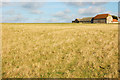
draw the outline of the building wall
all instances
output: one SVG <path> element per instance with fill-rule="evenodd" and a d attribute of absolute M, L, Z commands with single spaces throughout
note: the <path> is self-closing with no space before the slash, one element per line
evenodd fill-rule
<path fill-rule="evenodd" d="M 72 23 L 75 23 L 75 21 L 72 21 Z"/>
<path fill-rule="evenodd" d="M 107 18 L 107 23 L 112 23 L 113 19 L 113 18 L 110 14 Z"/>
<path fill-rule="evenodd" d="M 114 23 L 119 23 L 117 22 L 111 22 Z"/>
<path fill-rule="evenodd" d="M 106 19 L 95 19 L 94 18 L 93 23 L 106 23 Z"/>
<path fill-rule="evenodd" d="M 76 18 L 75 23 L 79 23 L 79 22 Z"/>
<path fill-rule="evenodd" d="M 82 23 L 91 23 L 91 21 L 79 21 Z"/>

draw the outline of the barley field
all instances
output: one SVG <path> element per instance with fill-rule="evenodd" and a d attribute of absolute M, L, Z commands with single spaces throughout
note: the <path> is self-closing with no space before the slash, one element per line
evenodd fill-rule
<path fill-rule="evenodd" d="M 117 74 L 118 68 L 118 24 L 84 24 L 66 23 L 57 24 L 59 23 L 53 24 L 38 24 L 30 23 L 25 24 L 21 23 L 3 23 L 2 26 L 2 77 L 5 78 L 117 78 L 118 76 L 118 72 Z"/>

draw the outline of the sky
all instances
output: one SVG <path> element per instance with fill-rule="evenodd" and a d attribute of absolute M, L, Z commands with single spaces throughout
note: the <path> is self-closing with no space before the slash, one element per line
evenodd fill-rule
<path fill-rule="evenodd" d="M 104 14 L 108 13 L 109 14 L 118 16 L 118 2 L 2 2 L 2 6 L 0 5 L 1 10 L 2 8 L 2 22 L 5 23 L 70 23 L 77 18 L 89 17 L 93 17 L 97 15 L 98 14 Z"/>

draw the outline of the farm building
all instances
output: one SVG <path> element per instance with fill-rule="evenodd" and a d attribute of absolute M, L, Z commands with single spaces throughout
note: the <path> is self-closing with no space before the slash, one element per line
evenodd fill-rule
<path fill-rule="evenodd" d="M 79 23 L 81 21 L 79 20 L 81 19 L 77 18 L 73 21 L 71 22 L 74 23 Z"/>
<path fill-rule="evenodd" d="M 112 23 L 118 23 L 118 17 L 113 15 L 112 14 L 113 19 Z"/>
<path fill-rule="evenodd" d="M 81 19 L 77 18 L 73 21 L 71 22 L 74 23 L 79 23 L 81 21 L 79 20 Z"/>
<path fill-rule="evenodd" d="M 107 14 L 99 14 L 94 17 L 85 17 L 81 19 L 78 18 L 74 19 L 76 20 L 71 22 L 73 23 L 118 23 L 118 17 L 113 15 Z"/>
<path fill-rule="evenodd" d="M 85 23 L 93 23 L 93 17 L 85 17 L 81 19 L 80 18 L 80 22 Z"/>
<path fill-rule="evenodd" d="M 72 21 L 72 23 L 75 23 L 75 21 Z"/>
<path fill-rule="evenodd" d="M 80 21 L 79 17 L 78 19 L 77 17 L 75 20 L 75 23 L 79 23 Z"/>
<path fill-rule="evenodd" d="M 81 19 L 77 18 L 76 17 L 75 21 L 72 21 L 72 23 L 92 23 L 93 21 L 93 17 L 85 17 Z"/>
<path fill-rule="evenodd" d="M 109 14 L 99 14 L 95 16 L 93 20 L 93 23 L 112 23 L 113 19 L 113 17 Z"/>

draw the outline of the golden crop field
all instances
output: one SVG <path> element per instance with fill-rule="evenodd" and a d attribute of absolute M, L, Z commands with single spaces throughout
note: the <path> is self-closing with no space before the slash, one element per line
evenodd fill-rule
<path fill-rule="evenodd" d="M 117 74 L 118 68 L 118 24 L 77 24 L 73 23 L 59 24 L 30 24 L 10 23 L 2 24 L 2 77 L 5 78 L 117 78 L 118 76 L 118 72 Z"/>

